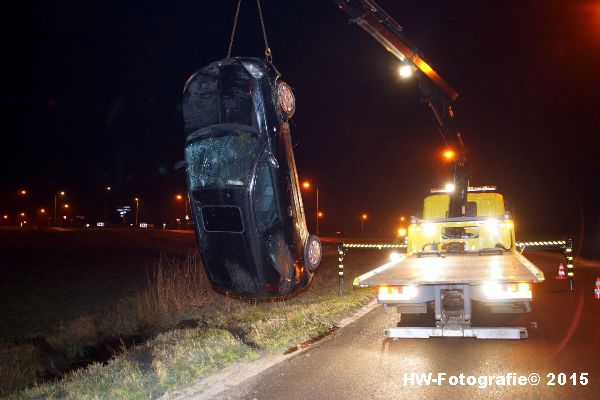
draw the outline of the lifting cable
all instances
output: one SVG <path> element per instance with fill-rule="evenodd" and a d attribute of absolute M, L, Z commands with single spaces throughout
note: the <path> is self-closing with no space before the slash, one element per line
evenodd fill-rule
<path fill-rule="evenodd" d="M 260 0 L 257 0 L 257 6 L 261 25 L 264 42 L 265 48 L 265 56 L 268 63 L 272 65 L 272 52 L 269 46 L 264 22 Z M 235 14 L 233 26 L 230 38 L 228 50 L 227 54 L 227 58 L 230 58 L 238 21 L 240 8 L 242 0 L 238 0 Z"/>

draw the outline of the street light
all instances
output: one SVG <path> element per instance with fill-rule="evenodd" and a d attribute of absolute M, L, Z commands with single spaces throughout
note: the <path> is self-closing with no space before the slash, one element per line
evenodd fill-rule
<path fill-rule="evenodd" d="M 364 234 L 364 224 L 367 219 L 368 219 L 368 215 L 365 213 L 364 212 L 361 216 L 361 234 Z"/>
<path fill-rule="evenodd" d="M 64 191 L 60 191 L 56 193 L 54 197 L 54 225 L 57 226 L 58 226 L 57 213 L 57 197 L 60 196 L 65 196 L 65 192 Z"/>
<path fill-rule="evenodd" d="M 136 203 L 136 207 L 135 222 L 135 226 L 136 228 L 138 227 L 138 223 L 139 205 L 139 201 L 140 201 L 138 197 L 135 197 L 134 200 Z"/>
<path fill-rule="evenodd" d="M 40 224 L 40 215 L 45 215 L 46 213 L 46 212 L 45 208 L 40 208 L 36 214 L 36 221 L 39 228 Z"/>
<path fill-rule="evenodd" d="M 68 212 L 70 208 L 70 205 L 68 203 L 64 203 L 63 206 L 64 211 L 65 215 L 63 215 L 63 219 L 65 222 L 66 224 L 67 216 Z M 71 220 L 71 228 L 72 226 L 72 218 Z"/>
<path fill-rule="evenodd" d="M 454 159 L 456 155 L 454 151 L 450 149 L 446 149 L 443 153 L 443 156 L 445 160 L 450 161 L 454 160 Z"/>
<path fill-rule="evenodd" d="M 188 209 L 188 202 L 182 194 L 177 194 L 176 193 L 175 198 L 177 201 L 183 201 L 185 209 L 185 214 L 184 216 L 185 220 L 185 224 L 187 224 L 189 220 Z"/>
<path fill-rule="evenodd" d="M 107 210 L 108 202 L 108 196 L 111 190 L 111 187 L 109 186 L 108 185 L 105 189 L 105 193 L 104 212 L 104 222 L 107 226 L 108 224 Z"/>
<path fill-rule="evenodd" d="M 18 191 L 19 195 L 24 196 L 28 195 L 27 194 L 27 191 L 24 189 L 22 189 Z"/>
<path fill-rule="evenodd" d="M 316 209 L 315 213 L 316 219 L 316 234 L 319 235 L 319 218 L 323 216 L 321 214 L 320 216 L 319 205 L 319 190 L 318 186 L 315 186 L 316 196 Z M 312 185 L 309 181 L 306 181 L 302 183 L 302 187 L 305 189 L 310 189 Z"/>

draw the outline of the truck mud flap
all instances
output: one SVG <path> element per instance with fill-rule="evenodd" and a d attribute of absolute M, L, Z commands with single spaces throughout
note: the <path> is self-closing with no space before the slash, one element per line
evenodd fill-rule
<path fill-rule="evenodd" d="M 386 338 L 421 338 L 425 339 L 433 337 L 467 337 L 481 339 L 511 339 L 513 340 L 524 339 L 528 337 L 528 333 L 526 329 L 522 327 L 460 327 L 456 328 L 424 327 L 399 327 L 397 328 L 388 328 L 384 331 Z"/>

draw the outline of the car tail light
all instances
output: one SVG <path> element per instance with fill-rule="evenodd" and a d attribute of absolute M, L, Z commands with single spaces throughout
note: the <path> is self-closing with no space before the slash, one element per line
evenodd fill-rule
<path fill-rule="evenodd" d="M 378 288 L 378 292 L 377 297 L 379 301 L 393 301 L 410 300 L 417 295 L 417 287 L 413 286 L 382 286 Z"/>
<path fill-rule="evenodd" d="M 516 299 L 531 299 L 532 295 L 531 284 L 527 282 L 517 282 L 515 283 L 487 283 L 483 285 L 483 291 L 488 298 L 493 300 Z"/>

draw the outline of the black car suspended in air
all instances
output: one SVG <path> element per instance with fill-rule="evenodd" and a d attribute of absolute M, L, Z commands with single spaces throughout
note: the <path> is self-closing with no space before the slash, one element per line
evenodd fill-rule
<path fill-rule="evenodd" d="M 260 59 L 235 57 L 214 62 L 192 75 L 184 87 L 183 110 L 186 136 L 185 156 L 189 197 L 198 246 L 210 280 L 217 291 L 253 298 L 285 296 L 307 286 L 320 263 L 322 254 L 319 238 L 308 233 L 291 142 L 288 121 L 295 111 L 295 100 L 290 87 L 279 79 L 279 75 L 272 65 Z"/>

